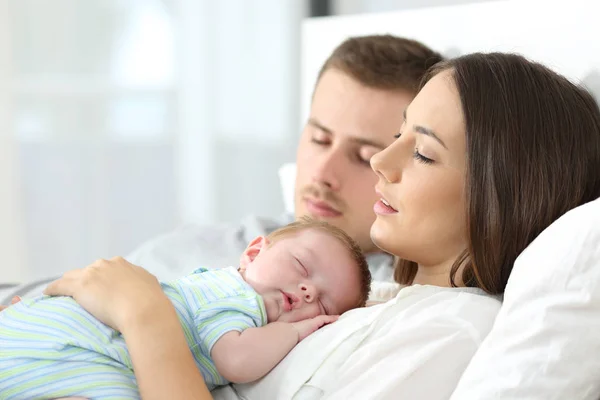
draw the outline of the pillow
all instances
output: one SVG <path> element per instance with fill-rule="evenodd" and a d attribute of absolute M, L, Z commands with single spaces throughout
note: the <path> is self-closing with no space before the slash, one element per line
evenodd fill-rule
<path fill-rule="evenodd" d="M 296 163 L 288 163 L 281 166 L 279 170 L 279 176 L 283 199 L 285 211 L 289 213 L 294 213 L 294 192 L 295 188 L 296 168 Z"/>
<path fill-rule="evenodd" d="M 568 212 L 539 235 L 517 259 L 506 289 L 503 304 L 491 332 L 481 345 L 462 377 L 451 399 L 458 400 L 481 399 L 539 399 L 550 400 L 557 399 L 597 400 L 600 395 L 600 198 Z"/>

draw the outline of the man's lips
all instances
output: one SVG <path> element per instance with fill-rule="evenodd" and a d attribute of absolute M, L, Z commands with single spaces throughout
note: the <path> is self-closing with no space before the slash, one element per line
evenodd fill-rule
<path fill-rule="evenodd" d="M 307 197 L 303 199 L 308 210 L 310 214 L 323 217 L 338 217 L 342 215 L 342 213 L 327 202 L 319 200 L 312 198 Z"/>

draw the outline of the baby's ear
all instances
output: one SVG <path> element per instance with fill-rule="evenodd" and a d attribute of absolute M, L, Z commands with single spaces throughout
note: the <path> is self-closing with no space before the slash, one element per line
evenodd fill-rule
<path fill-rule="evenodd" d="M 250 242 L 249 244 L 242 254 L 240 260 L 240 270 L 244 271 L 250 263 L 252 263 L 262 250 L 266 248 L 270 242 L 267 238 L 263 236 L 259 236 Z"/>

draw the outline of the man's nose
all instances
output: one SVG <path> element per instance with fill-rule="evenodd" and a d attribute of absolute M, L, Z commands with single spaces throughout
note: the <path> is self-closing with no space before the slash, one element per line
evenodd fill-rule
<path fill-rule="evenodd" d="M 343 156 L 340 149 L 331 149 L 325 153 L 320 155 L 314 166 L 313 178 L 313 182 L 318 183 L 328 188 L 333 191 L 337 191 L 341 188 L 340 171 L 340 165 L 343 161 Z"/>

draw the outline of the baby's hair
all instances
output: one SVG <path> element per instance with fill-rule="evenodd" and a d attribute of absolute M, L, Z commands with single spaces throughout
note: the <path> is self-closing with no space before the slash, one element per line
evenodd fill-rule
<path fill-rule="evenodd" d="M 371 277 L 367 262 L 359 245 L 346 233 L 341 229 L 326 222 L 317 220 L 305 216 L 273 232 L 266 237 L 272 243 L 274 243 L 282 238 L 292 236 L 302 231 L 313 229 L 329 234 L 335 238 L 350 252 L 351 256 L 358 268 L 360 285 L 359 301 L 355 306 L 360 307 L 364 307 L 370 293 Z"/>

